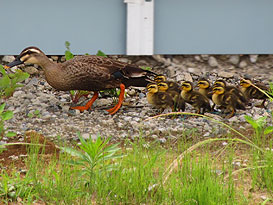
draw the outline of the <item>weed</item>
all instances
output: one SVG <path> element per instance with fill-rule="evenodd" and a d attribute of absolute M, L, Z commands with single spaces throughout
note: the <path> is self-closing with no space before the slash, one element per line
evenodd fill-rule
<path fill-rule="evenodd" d="M 9 110 L 8 111 L 4 111 L 5 106 L 6 104 L 4 103 L 0 105 L 0 141 L 3 136 L 11 137 L 16 135 L 16 133 L 9 131 L 8 133 L 4 133 L 6 132 L 6 130 L 4 126 L 4 122 L 12 118 L 13 118 L 13 112 Z"/>
<path fill-rule="evenodd" d="M 17 69 L 15 73 L 13 73 L 7 74 L 5 70 L 1 64 L 0 67 L 0 72 L 2 75 L 2 77 L 0 79 L 0 98 L 6 98 L 11 97 L 14 92 L 16 88 L 24 86 L 18 83 L 25 81 L 30 75 L 29 74 L 18 69 Z"/>
<path fill-rule="evenodd" d="M 79 138 L 81 143 L 79 147 L 81 151 L 71 148 L 65 147 L 60 148 L 67 153 L 77 158 L 74 160 L 66 161 L 70 165 L 84 167 L 78 172 L 80 176 L 87 177 L 86 181 L 88 185 L 93 186 L 94 182 L 95 174 L 95 170 L 99 170 L 101 172 L 107 172 L 111 171 L 115 168 L 115 164 L 111 163 L 112 160 L 122 157 L 122 155 L 117 155 L 117 153 L 120 149 L 117 144 L 109 145 L 110 138 L 103 140 L 99 137 L 93 142 L 91 136 L 87 141 L 78 133 Z"/>

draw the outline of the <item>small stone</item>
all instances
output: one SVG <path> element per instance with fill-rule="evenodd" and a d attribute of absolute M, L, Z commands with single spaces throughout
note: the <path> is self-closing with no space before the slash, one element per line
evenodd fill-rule
<path fill-rule="evenodd" d="M 186 82 L 187 81 L 193 82 L 192 76 L 188 73 L 185 73 L 184 77 Z"/>
<path fill-rule="evenodd" d="M 90 138 L 90 134 L 88 133 L 84 133 L 81 135 L 84 140 L 85 138 L 85 140 Z"/>
<path fill-rule="evenodd" d="M 24 71 L 30 74 L 31 75 L 39 73 L 39 71 L 37 70 L 38 69 L 33 66 L 28 66 L 26 67 L 25 67 Z"/>
<path fill-rule="evenodd" d="M 201 58 L 206 61 L 209 59 L 209 55 L 203 54 L 205 55 L 201 55 Z"/>
<path fill-rule="evenodd" d="M 118 60 L 125 63 L 129 63 L 129 59 L 125 58 L 119 58 Z"/>
<path fill-rule="evenodd" d="M 239 67 L 241 68 L 245 68 L 247 66 L 247 62 L 243 60 L 243 61 L 240 62 Z"/>
<path fill-rule="evenodd" d="M 183 81 L 184 79 L 184 75 L 180 74 L 176 76 L 176 81 L 179 82 Z"/>
<path fill-rule="evenodd" d="M 264 201 L 268 199 L 269 198 L 263 195 L 261 196 L 260 196 L 263 201 L 264 199 Z"/>
<path fill-rule="evenodd" d="M 234 75 L 232 72 L 220 71 L 218 74 L 219 77 L 228 78 L 232 78 Z"/>
<path fill-rule="evenodd" d="M 238 55 L 231 55 L 229 59 L 229 62 L 233 64 L 233 65 L 237 65 L 238 64 L 240 60 L 240 56 Z"/>
<path fill-rule="evenodd" d="M 101 106 L 111 105 L 112 103 L 112 99 L 108 98 L 110 99 L 107 99 L 103 98 L 96 101 L 97 104 L 96 105 L 100 107 Z"/>
<path fill-rule="evenodd" d="M 139 98 L 141 99 L 146 97 L 146 95 L 142 93 L 139 93 Z"/>
<path fill-rule="evenodd" d="M 168 76 L 173 77 L 175 74 L 175 70 L 176 70 L 174 66 L 168 66 L 166 69 L 168 73 Z"/>
<path fill-rule="evenodd" d="M 53 61 L 57 61 L 58 60 L 58 56 L 51 56 L 51 58 Z"/>
<path fill-rule="evenodd" d="M 195 56 L 194 57 L 196 61 L 201 62 L 203 61 L 201 57 L 197 55 Z"/>
<path fill-rule="evenodd" d="M 193 73 L 195 73 L 197 69 L 195 68 L 189 67 L 188 70 L 188 72 Z"/>
<path fill-rule="evenodd" d="M 208 64 L 212 67 L 217 67 L 218 65 L 218 63 L 215 57 L 211 56 L 210 55 L 208 62 Z"/>
<path fill-rule="evenodd" d="M 3 62 L 5 62 L 9 63 L 15 60 L 15 57 L 13 56 L 4 56 L 2 59 Z"/>
<path fill-rule="evenodd" d="M 157 140 L 161 143 L 166 143 L 167 140 L 165 138 L 161 138 Z"/>
<path fill-rule="evenodd" d="M 136 92 L 135 89 L 129 89 L 127 92 L 128 95 L 133 96 L 137 93 Z"/>
<path fill-rule="evenodd" d="M 250 62 L 252 63 L 256 63 L 258 59 L 258 55 L 251 55 L 249 56 L 250 58 Z"/>

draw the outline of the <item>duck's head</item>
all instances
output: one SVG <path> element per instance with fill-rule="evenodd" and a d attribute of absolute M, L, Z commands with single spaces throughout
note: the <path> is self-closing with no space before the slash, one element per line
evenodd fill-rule
<path fill-rule="evenodd" d="M 169 89 L 167 88 L 169 88 L 167 83 L 163 82 L 161 82 L 157 84 L 159 91 L 164 92 L 167 90 Z"/>
<path fill-rule="evenodd" d="M 220 95 L 224 93 L 225 91 L 226 90 L 222 87 L 214 87 L 212 92 L 214 93 L 212 94 Z"/>
<path fill-rule="evenodd" d="M 165 82 L 166 81 L 166 77 L 163 75 L 159 75 L 155 76 L 154 80 L 156 83 Z"/>
<path fill-rule="evenodd" d="M 186 81 L 182 83 L 181 88 L 183 90 L 188 92 L 192 90 L 193 90 L 193 85 L 190 81 Z"/>
<path fill-rule="evenodd" d="M 200 88 L 205 89 L 209 88 L 210 86 L 210 84 L 208 80 L 204 79 L 200 79 L 198 82 L 197 86 Z"/>
<path fill-rule="evenodd" d="M 14 61 L 4 66 L 6 69 L 9 68 L 25 63 L 35 64 L 39 64 L 39 63 L 41 60 L 45 55 L 39 48 L 35 47 L 31 46 L 33 47 L 28 47 L 23 50 L 16 58 Z"/>
<path fill-rule="evenodd" d="M 241 79 L 240 82 L 240 86 L 245 87 L 246 88 L 251 86 L 251 80 L 248 78 L 243 78 L 245 79 Z"/>
<path fill-rule="evenodd" d="M 226 82 L 224 80 L 220 79 L 219 79 L 215 81 L 213 87 L 226 87 Z"/>
<path fill-rule="evenodd" d="M 151 83 L 147 85 L 147 89 L 149 93 L 157 93 L 158 92 L 158 88 L 157 84 Z"/>

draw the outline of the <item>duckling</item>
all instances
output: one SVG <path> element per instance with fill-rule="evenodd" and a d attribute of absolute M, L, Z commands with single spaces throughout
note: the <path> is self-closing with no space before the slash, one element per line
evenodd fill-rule
<path fill-rule="evenodd" d="M 244 93 L 238 88 L 234 86 L 227 85 L 225 81 L 220 79 L 219 79 L 215 81 L 213 87 L 224 87 L 226 92 L 230 92 L 237 96 L 243 103 L 247 104 L 248 102 L 248 101 Z"/>
<path fill-rule="evenodd" d="M 157 84 L 153 83 L 151 83 L 147 85 L 147 91 L 148 89 L 147 98 L 148 103 L 153 105 L 157 108 L 160 109 L 160 113 L 161 113 L 168 107 L 172 108 L 173 110 L 174 102 L 171 96 L 166 92 L 160 92 L 158 88 Z"/>
<path fill-rule="evenodd" d="M 174 102 L 174 110 L 176 110 L 181 111 L 179 110 L 185 111 L 185 103 L 184 99 L 179 97 L 181 91 L 177 92 L 176 90 L 170 89 L 169 90 L 168 83 L 164 82 L 161 82 L 157 84 L 158 88 L 160 92 L 167 92 L 172 98 Z"/>
<path fill-rule="evenodd" d="M 80 90 L 93 91 L 94 94 L 91 100 L 84 106 L 71 107 L 82 111 L 89 109 L 98 97 L 98 92 L 102 90 L 106 90 L 120 87 L 119 101 L 113 108 L 106 110 L 111 114 L 116 113 L 122 105 L 123 99 L 124 101 L 125 88 L 131 86 L 142 87 L 146 87 L 148 83 L 153 82 L 150 77 L 154 77 L 156 74 L 150 71 L 144 70 L 134 65 L 125 63 L 109 58 L 98 56 L 89 55 L 79 56 L 76 57 L 63 63 L 58 63 L 51 61 L 39 48 L 31 46 L 26 48 L 18 55 L 14 61 L 5 66 L 6 69 L 18 65 L 25 63 L 38 64 L 44 70 L 46 81 L 55 89 L 64 91 L 75 90 Z"/>
<path fill-rule="evenodd" d="M 181 89 L 180 91 L 180 87 L 176 82 L 172 81 L 167 81 L 165 76 L 163 75 L 158 75 L 156 76 L 155 76 L 154 80 L 157 84 L 161 82 L 164 82 L 168 84 L 168 90 L 173 90 L 179 93 L 180 93 Z"/>
<path fill-rule="evenodd" d="M 237 97 L 234 93 L 230 92 L 227 92 L 224 87 L 222 87 L 218 86 L 220 87 L 215 87 L 213 88 L 213 92 L 212 99 L 215 104 L 220 106 L 231 111 L 231 114 L 226 117 L 229 118 L 233 117 L 236 112 L 236 108 L 237 109 L 245 110 L 245 106 L 243 102 L 241 101 L 239 97 Z"/>
<path fill-rule="evenodd" d="M 198 81 L 197 86 L 199 87 L 198 91 L 205 96 L 210 99 L 212 98 L 212 89 L 210 85 L 210 83 L 207 79 L 203 78 L 202 78 Z"/>
<path fill-rule="evenodd" d="M 190 104 L 197 110 L 197 114 L 204 114 L 204 113 L 206 110 L 211 111 L 211 107 L 210 104 L 209 99 L 197 91 L 194 91 L 193 88 L 193 84 L 189 81 L 185 81 L 184 83 L 183 81 L 181 88 L 182 88 L 181 95 L 181 96 L 185 101 L 186 102 Z"/>
<path fill-rule="evenodd" d="M 268 93 L 269 89 L 268 87 L 261 83 L 256 83 L 253 85 L 257 86 L 258 88 L 257 88 L 252 85 L 253 84 L 251 80 L 249 78 L 245 78 L 240 80 L 241 91 L 243 92 L 247 99 L 258 99 L 263 100 L 260 106 L 259 104 L 257 107 L 265 108 L 265 105 L 264 105 L 266 101 L 269 97 L 262 92 L 258 89 L 259 88 L 265 91 L 266 92 L 267 92 L 269 96 L 273 97 L 273 95 L 269 93 Z"/>

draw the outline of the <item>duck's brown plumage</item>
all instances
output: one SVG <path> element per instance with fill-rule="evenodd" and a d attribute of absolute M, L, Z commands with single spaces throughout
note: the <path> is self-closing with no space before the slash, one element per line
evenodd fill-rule
<path fill-rule="evenodd" d="M 47 82 L 53 87 L 58 90 L 68 91 L 69 90 L 78 90 L 97 91 L 121 87 L 120 88 L 132 86 L 141 87 L 146 87 L 149 82 L 151 82 L 150 77 L 154 77 L 156 74 L 150 71 L 144 70 L 134 65 L 122 62 L 109 58 L 91 55 L 78 56 L 63 63 L 58 63 L 51 61 L 38 47 L 28 47 L 22 51 L 18 57 L 12 62 L 5 67 L 12 67 L 21 64 L 25 62 L 39 65 L 43 68 Z"/>

